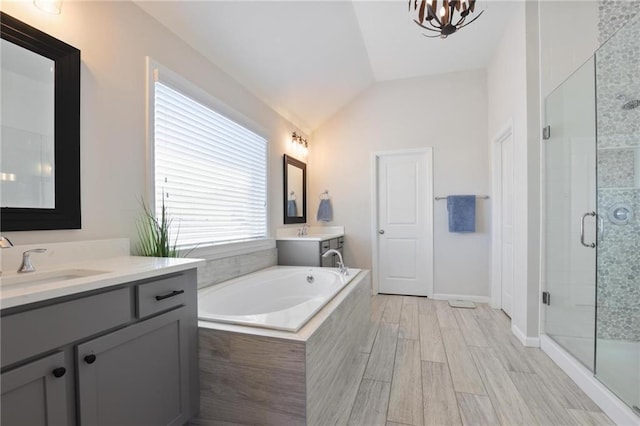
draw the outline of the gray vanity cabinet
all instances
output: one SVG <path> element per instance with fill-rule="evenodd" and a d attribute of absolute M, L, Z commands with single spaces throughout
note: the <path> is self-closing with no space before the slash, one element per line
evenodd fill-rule
<path fill-rule="evenodd" d="M 189 379 L 187 346 L 179 344 L 187 339 L 188 328 L 185 320 L 185 308 L 181 308 L 92 340 L 77 346 L 79 403 L 80 424 L 87 425 L 121 426 L 156 425 L 181 425 L 187 422 L 189 410 L 188 393 L 180 391 L 187 388 Z"/>
<path fill-rule="evenodd" d="M 197 304 L 196 269 L 119 285 L 91 292 L 4 310 L 0 321 L 1 335 L 2 426 L 43 425 L 181 425 L 187 423 L 198 411 Z"/>
<path fill-rule="evenodd" d="M 68 424 L 66 382 L 70 376 L 67 371 L 64 353 L 57 352 L 44 358 L 29 363 L 2 374 L 0 379 L 2 391 L 1 425 L 50 425 L 55 426 Z"/>
<path fill-rule="evenodd" d="M 278 265 L 295 266 L 335 267 L 337 267 L 338 260 L 336 255 L 332 254 L 323 258 L 322 255 L 330 249 L 336 249 L 342 253 L 344 245 L 344 236 L 336 238 L 327 239 L 320 241 L 297 239 L 277 240 L 276 244 L 278 252 Z"/>

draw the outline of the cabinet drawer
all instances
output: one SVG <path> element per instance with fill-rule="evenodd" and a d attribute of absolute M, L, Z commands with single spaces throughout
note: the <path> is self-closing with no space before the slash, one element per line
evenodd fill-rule
<path fill-rule="evenodd" d="M 321 245 L 321 254 L 323 254 L 328 250 L 330 249 L 330 242 L 329 240 L 325 240 L 320 243 Z"/>
<path fill-rule="evenodd" d="M 78 340 L 129 322 L 131 318 L 131 293 L 129 288 L 122 288 L 104 293 L 68 301 L 2 317 L 1 324 L 2 337 L 1 354 L 3 367 L 46 351 L 54 349 Z"/>
<path fill-rule="evenodd" d="M 189 289 L 187 275 L 181 274 L 143 284 L 137 285 L 137 314 L 138 318 L 143 318 L 187 303 L 187 293 Z"/>
<path fill-rule="evenodd" d="M 338 248 L 343 248 L 344 246 L 344 237 L 339 237 L 338 240 Z"/>
<path fill-rule="evenodd" d="M 336 238 L 329 240 L 331 250 L 332 249 L 337 249 L 339 247 L 338 244 L 338 239 Z"/>

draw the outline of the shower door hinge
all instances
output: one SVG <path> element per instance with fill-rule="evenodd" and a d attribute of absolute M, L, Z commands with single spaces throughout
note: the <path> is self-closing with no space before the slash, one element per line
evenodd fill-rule
<path fill-rule="evenodd" d="M 545 291 L 543 292 L 542 293 L 542 303 L 548 305 L 550 305 L 550 293 L 546 291 Z"/>
<path fill-rule="evenodd" d="M 549 125 L 542 129 L 542 134 L 543 140 L 547 140 L 550 139 L 551 135 L 551 129 Z"/>

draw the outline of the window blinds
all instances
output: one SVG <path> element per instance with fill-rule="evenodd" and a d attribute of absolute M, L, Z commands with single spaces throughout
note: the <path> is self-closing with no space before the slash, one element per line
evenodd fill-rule
<path fill-rule="evenodd" d="M 267 143 L 265 139 L 157 80 L 154 85 L 154 148 L 156 213 L 160 215 L 163 199 L 172 222 L 171 227 L 172 241 L 177 235 L 179 247 L 265 238 L 267 233 L 266 199 L 267 195 Z"/>

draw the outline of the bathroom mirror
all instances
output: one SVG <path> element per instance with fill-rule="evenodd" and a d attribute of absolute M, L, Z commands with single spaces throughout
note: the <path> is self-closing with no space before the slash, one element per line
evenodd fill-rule
<path fill-rule="evenodd" d="M 0 124 L 2 143 L 0 147 L 0 177 L 1 231 L 11 231 L 59 229 L 79 229 L 81 225 L 80 198 L 80 54 L 79 50 L 0 11 L 0 23 L 1 109 Z"/>
<path fill-rule="evenodd" d="M 306 165 L 305 163 L 287 155 L 284 156 L 284 224 L 306 223 Z"/>

